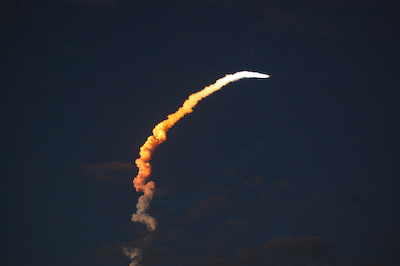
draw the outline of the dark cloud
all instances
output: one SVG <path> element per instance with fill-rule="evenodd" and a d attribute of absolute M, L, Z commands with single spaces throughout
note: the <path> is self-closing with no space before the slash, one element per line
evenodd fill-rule
<path fill-rule="evenodd" d="M 168 261 L 169 258 L 171 258 L 172 252 L 168 248 L 164 247 L 155 247 L 151 249 L 150 249 L 144 253 L 143 257 L 141 260 L 141 264 L 146 265 L 151 265 L 156 264 L 162 261 Z"/>
<path fill-rule="evenodd" d="M 200 218 L 213 212 L 219 209 L 226 207 L 228 202 L 228 199 L 224 197 L 220 196 L 210 196 L 204 200 L 194 207 L 188 210 L 185 219 L 184 217 L 184 221 L 188 222 L 200 219 Z"/>
<path fill-rule="evenodd" d="M 329 241 L 322 238 L 310 236 L 308 237 L 277 237 L 270 240 L 264 245 L 265 249 L 279 256 L 283 256 L 293 258 L 307 258 L 320 259 L 326 261 L 335 261 L 335 256 L 333 255 L 334 247 L 333 243 Z"/>
<path fill-rule="evenodd" d="M 318 263 L 335 263 L 337 260 L 333 253 L 334 251 L 334 247 L 333 243 L 323 238 L 311 236 L 305 237 L 279 237 L 271 239 L 264 244 L 256 244 L 252 246 L 244 247 L 235 250 L 227 246 L 220 246 L 208 254 L 208 258 L 203 259 L 204 263 L 200 265 L 213 266 L 237 266 L 250 265 L 254 266 L 259 265 L 277 266 L 284 265 L 309 265 L 310 260 L 318 260 Z M 276 256 L 278 257 L 271 256 L 271 253 Z M 192 264 L 196 266 L 201 264 Z"/>
<path fill-rule="evenodd" d="M 180 263 L 176 265 L 178 266 L 190 266 L 197 265 L 198 260 L 195 258 L 188 258 L 190 259 L 181 260 L 183 261 L 179 262 Z"/>
<path fill-rule="evenodd" d="M 125 261 L 126 261 L 126 257 L 122 252 L 122 248 L 113 248 L 109 246 L 105 246 L 99 248 L 94 251 L 94 255 L 102 260 L 105 264 L 112 263 L 121 263 Z"/>
<path fill-rule="evenodd" d="M 259 265 L 278 266 L 283 264 L 283 262 L 279 260 L 271 260 L 265 259 L 264 252 L 259 248 L 255 248 L 251 249 L 247 248 L 244 248 L 237 251 L 233 257 L 227 258 L 215 257 L 211 257 L 206 260 L 206 266 L 235 266 L 250 265 L 254 266 L 255 265 Z"/>
<path fill-rule="evenodd" d="M 120 172 L 130 172 L 137 168 L 135 166 L 131 164 L 127 164 L 119 162 L 115 162 L 107 163 L 92 164 L 81 167 L 83 168 L 86 175 L 92 178 L 98 182 L 108 182 L 115 179 L 118 175 L 117 173 Z"/>
<path fill-rule="evenodd" d="M 393 238 L 386 237 L 382 237 L 373 239 L 373 244 L 375 244 L 376 248 L 381 250 L 381 256 L 375 261 L 379 261 L 382 265 L 389 265 L 394 264 L 399 265 L 400 263 L 400 236 L 396 236 L 398 237 L 391 237 Z"/>
<path fill-rule="evenodd" d="M 233 260 L 234 264 L 237 265 L 243 265 L 247 264 L 250 265 L 254 265 L 260 261 L 261 261 L 262 257 L 262 256 L 258 251 L 254 251 L 249 249 L 242 249 L 237 252 Z"/>
<path fill-rule="evenodd" d="M 230 220 L 221 224 L 218 228 L 218 231 L 222 233 L 225 237 L 228 237 L 232 239 L 235 238 L 245 235 L 252 228 L 252 224 L 250 220 L 241 219 L 239 220 Z"/>
<path fill-rule="evenodd" d="M 400 236 L 395 237 L 391 238 L 385 237 L 377 238 L 373 239 L 373 243 L 380 246 L 384 247 L 391 251 L 391 253 L 396 254 L 399 258 L 400 256 Z"/>
<path fill-rule="evenodd" d="M 228 222 L 221 224 L 221 227 L 224 227 L 235 230 L 245 229 L 249 227 L 250 226 L 250 222 L 247 220 L 242 219 L 240 220 L 229 220 Z"/>

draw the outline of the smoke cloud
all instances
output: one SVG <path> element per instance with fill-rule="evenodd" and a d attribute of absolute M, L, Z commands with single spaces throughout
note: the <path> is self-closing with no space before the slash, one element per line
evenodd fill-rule
<path fill-rule="evenodd" d="M 141 250 L 137 248 L 128 248 L 124 247 L 123 249 L 123 253 L 128 257 L 130 258 L 132 262 L 128 265 L 131 266 L 139 266 L 139 261 L 141 257 Z"/>

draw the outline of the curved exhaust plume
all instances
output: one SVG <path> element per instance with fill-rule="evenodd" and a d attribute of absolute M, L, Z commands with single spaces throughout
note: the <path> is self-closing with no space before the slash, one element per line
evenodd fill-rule
<path fill-rule="evenodd" d="M 151 173 L 151 166 L 149 162 L 154 151 L 158 146 L 166 140 L 166 133 L 175 123 L 187 114 L 192 112 L 199 101 L 216 91 L 220 90 L 223 86 L 241 79 L 248 78 L 269 78 L 269 75 L 256 72 L 244 71 L 233 74 L 229 74 L 222 78 L 217 80 L 214 84 L 209 85 L 202 90 L 189 96 L 189 97 L 177 111 L 171 114 L 163 121 L 156 125 L 153 131 L 153 135 L 149 136 L 148 138 L 139 151 L 140 158 L 136 159 L 135 162 L 139 170 L 137 176 L 132 180 L 137 192 L 145 192 L 141 197 L 140 195 L 137 205 L 137 212 L 132 215 L 132 221 L 144 223 L 149 231 L 155 230 L 157 225 L 155 219 L 146 213 L 154 194 L 155 189 L 155 185 L 154 181 L 146 182 Z"/>

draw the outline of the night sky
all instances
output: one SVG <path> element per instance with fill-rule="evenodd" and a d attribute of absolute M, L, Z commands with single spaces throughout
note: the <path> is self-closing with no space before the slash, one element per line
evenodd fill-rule
<path fill-rule="evenodd" d="M 122 252 L 123 247 L 141 248 L 140 266 L 192 266 L 301 266 L 310 265 L 355 266 L 400 265 L 400 3 L 387 0 L 307 0 L 240 0 L 146 1 L 98 0 L 18 1 L 2 0 L 0 6 L 1 173 L 1 265 L 129 265 L 131 261 Z M 151 161 L 153 172 L 150 179 L 156 182 L 157 191 L 148 211 L 159 223 L 156 231 L 148 232 L 145 225 L 130 220 L 139 196 L 131 184 L 138 171 L 133 161 L 155 125 L 177 110 L 189 95 L 202 89 L 224 76 L 242 70 L 255 71 L 271 75 L 268 80 L 246 79 L 232 83 L 199 102 L 192 114 L 186 116 L 167 132 L 168 140 L 157 148 Z"/>

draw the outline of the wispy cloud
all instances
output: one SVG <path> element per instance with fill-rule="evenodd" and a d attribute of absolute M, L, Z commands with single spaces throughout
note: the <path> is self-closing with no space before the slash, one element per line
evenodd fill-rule
<path fill-rule="evenodd" d="M 227 207 L 228 201 L 228 199 L 224 197 L 218 196 L 210 196 L 199 203 L 199 204 L 192 208 L 187 211 L 186 217 L 184 217 L 183 221 L 188 222 L 194 221 L 200 219 L 200 218 L 209 214 L 219 209 L 223 209 Z"/>
<path fill-rule="evenodd" d="M 118 175 L 117 173 L 120 172 L 131 172 L 137 168 L 133 165 L 114 161 L 115 162 L 105 163 L 91 164 L 81 167 L 83 168 L 86 175 L 95 180 L 102 183 L 111 181 L 115 179 Z"/>
<path fill-rule="evenodd" d="M 305 258 L 318 259 L 326 261 L 335 261 L 336 259 L 334 255 L 334 247 L 333 243 L 325 239 L 318 237 L 313 236 L 299 237 L 290 237 L 284 236 L 282 237 L 277 237 L 269 240 L 264 246 L 265 249 L 279 256 L 283 256 L 291 258 Z"/>

